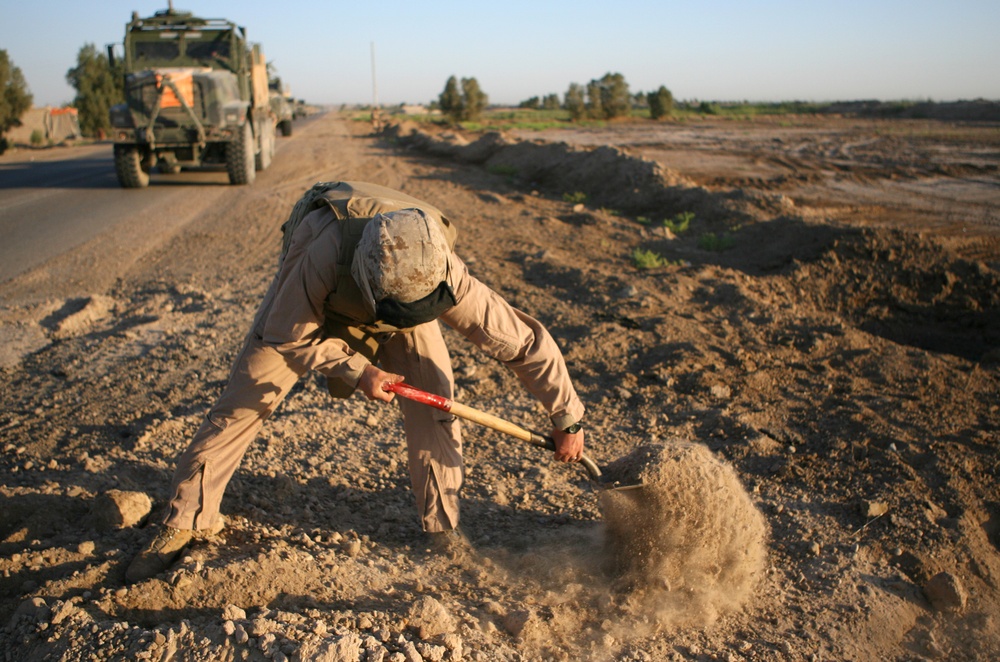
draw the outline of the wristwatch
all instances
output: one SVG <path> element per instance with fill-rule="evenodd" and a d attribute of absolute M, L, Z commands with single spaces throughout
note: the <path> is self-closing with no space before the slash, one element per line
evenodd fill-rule
<path fill-rule="evenodd" d="M 564 429 L 563 431 L 568 434 L 575 434 L 579 432 L 582 428 L 581 422 L 577 422 Z"/>

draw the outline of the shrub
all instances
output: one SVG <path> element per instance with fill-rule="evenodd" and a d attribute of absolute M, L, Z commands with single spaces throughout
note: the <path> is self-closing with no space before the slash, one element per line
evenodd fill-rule
<path fill-rule="evenodd" d="M 439 96 L 438 104 L 443 115 L 450 117 L 455 117 L 461 114 L 461 96 L 458 90 L 458 85 L 456 77 L 453 74 L 446 82 L 445 88 Z"/>
<path fill-rule="evenodd" d="M 516 167 L 509 165 L 493 165 L 488 168 L 488 171 L 493 174 L 503 177 L 509 182 L 513 182 L 519 172 Z"/>
<path fill-rule="evenodd" d="M 20 68 L 14 65 L 10 60 L 6 50 L 0 48 L 0 137 L 10 129 L 21 126 L 20 118 L 31 106 L 33 98 L 29 90 Z M 1 154 L 4 146 L 0 146 Z"/>
<path fill-rule="evenodd" d="M 734 247 L 736 243 L 735 238 L 725 232 L 719 235 L 710 232 L 702 235 L 699 239 L 699 248 L 710 251 L 717 252 L 725 251 Z"/>
<path fill-rule="evenodd" d="M 101 131 L 111 131 L 109 110 L 113 105 L 124 102 L 124 61 L 109 62 L 108 57 L 97 49 L 93 43 L 86 43 L 78 53 L 76 66 L 66 72 L 66 81 L 76 89 L 76 95 L 72 104 L 79 110 L 79 122 L 82 133 L 89 136 L 99 135 Z"/>
<path fill-rule="evenodd" d="M 462 78 L 461 83 L 461 91 L 459 91 L 459 83 L 454 75 L 447 80 L 445 88 L 438 98 L 438 103 L 442 113 L 453 122 L 474 121 L 480 117 L 488 102 L 488 96 L 481 91 L 478 82 L 475 78 Z"/>
<path fill-rule="evenodd" d="M 650 111 L 650 115 L 652 119 L 659 119 L 670 115 L 673 110 L 674 100 L 671 92 L 665 86 L 661 86 L 656 92 L 651 92 L 646 96 Z"/>
<path fill-rule="evenodd" d="M 462 90 L 462 98 L 464 110 L 462 120 L 477 120 L 485 109 L 488 102 L 488 97 L 480 88 L 477 79 L 473 78 L 463 78 L 461 82 Z"/>
<path fill-rule="evenodd" d="M 30 140 L 30 145 L 37 147 L 43 145 L 44 141 L 44 133 L 39 129 L 35 129 L 31 131 Z"/>
<path fill-rule="evenodd" d="M 574 204 L 579 204 L 586 203 L 588 198 L 586 193 L 581 192 L 577 191 L 572 193 L 563 193 L 563 201 Z"/>
<path fill-rule="evenodd" d="M 571 83 L 565 95 L 565 100 L 564 104 L 567 111 L 569 112 L 571 120 L 575 121 L 583 118 L 586 113 L 586 105 L 583 87 L 576 83 Z"/>
<path fill-rule="evenodd" d="M 721 113 L 721 108 L 718 103 L 713 103 L 705 101 L 701 101 L 696 111 L 702 114 L 713 115 L 717 115 Z"/>
<path fill-rule="evenodd" d="M 653 251 L 637 248 L 632 251 L 631 258 L 634 266 L 639 269 L 649 269 L 667 266 L 674 264 L 669 260 L 665 258 L 661 255 Z"/>
<path fill-rule="evenodd" d="M 665 219 L 662 224 L 675 234 L 681 234 L 685 232 L 689 229 L 691 223 L 694 219 L 694 214 L 691 212 L 680 212 L 671 219 Z"/>
<path fill-rule="evenodd" d="M 588 113 L 591 117 L 599 119 L 610 119 L 629 116 L 631 112 L 632 100 L 628 85 L 621 73 L 607 73 L 600 79 L 591 80 L 587 87 L 588 107 Z"/>

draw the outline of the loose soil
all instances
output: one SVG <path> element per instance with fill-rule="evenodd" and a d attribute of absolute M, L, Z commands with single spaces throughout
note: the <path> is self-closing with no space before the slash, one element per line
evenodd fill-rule
<path fill-rule="evenodd" d="M 366 125 L 330 113 L 296 132 L 268 170 L 136 263 L 115 285 L 80 299 L 33 295 L 60 272 L 56 263 L 0 286 L 4 377 L 0 386 L 0 658 L 7 660 L 746 660 L 997 659 L 1000 655 L 1000 244 L 998 240 L 1000 133 L 990 124 L 819 118 L 672 125 L 628 124 L 547 134 L 468 135 L 401 124 L 376 134 Z M 648 483 L 639 497 L 600 495 L 581 467 L 553 463 L 545 452 L 467 423 L 463 525 L 470 547 L 454 555 L 430 552 L 416 523 L 398 410 L 362 399 L 332 400 L 314 375 L 302 380 L 250 448 L 223 501 L 227 529 L 194 544 L 174 568 L 149 581 L 126 587 L 124 569 L 162 512 L 174 462 L 218 393 L 276 264 L 281 225 L 295 200 L 316 180 L 367 180 L 402 190 L 442 208 L 460 227 L 458 250 L 479 278 L 546 324 L 561 345 L 585 405 L 588 452 L 611 472 Z M 447 329 L 460 401 L 543 431 L 547 418 L 510 373 Z M 661 256 L 661 266 L 639 270 L 632 259 L 637 249 Z M 686 212 L 694 215 L 686 231 L 663 226 Z"/>

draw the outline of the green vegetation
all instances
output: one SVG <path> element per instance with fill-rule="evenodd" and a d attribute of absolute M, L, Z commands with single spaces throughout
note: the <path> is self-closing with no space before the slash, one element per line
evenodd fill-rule
<path fill-rule="evenodd" d="M 629 116 L 632 111 L 633 101 L 628 84 L 621 73 L 607 73 L 602 78 L 591 80 L 585 88 L 576 83 L 571 83 L 565 95 L 564 107 L 569 111 L 571 119 L 575 121 L 587 117 L 595 119 L 611 119 Z"/>
<path fill-rule="evenodd" d="M 111 129 L 109 112 L 112 105 L 124 102 L 124 87 L 123 62 L 110 63 L 106 55 L 98 50 L 93 44 L 87 43 L 80 49 L 76 66 L 67 71 L 66 81 L 78 91 L 72 104 L 80 111 L 78 116 L 81 131 L 84 135 L 93 136 Z"/>
<path fill-rule="evenodd" d="M 35 129 L 31 132 L 29 141 L 32 147 L 39 147 L 43 145 L 45 141 L 45 137 L 43 131 L 39 129 Z"/>
<path fill-rule="evenodd" d="M 559 110 L 561 105 L 557 94 L 550 94 L 542 98 L 535 96 L 521 102 L 518 107 L 521 108 L 535 110 Z"/>
<path fill-rule="evenodd" d="M 700 249 L 716 252 L 721 252 L 735 247 L 736 243 L 736 239 L 727 233 L 718 234 L 710 232 L 704 234 L 699 237 L 698 244 Z"/>
<path fill-rule="evenodd" d="M 476 78 L 461 78 L 461 92 L 459 92 L 459 84 L 454 75 L 447 80 L 444 90 L 439 97 L 438 102 L 442 113 L 454 123 L 477 120 L 485 109 L 488 103 L 488 96 L 482 92 Z"/>
<path fill-rule="evenodd" d="M 632 251 L 631 258 L 634 266 L 639 269 L 650 269 L 671 266 L 678 266 L 683 263 L 680 261 L 672 261 L 653 251 L 637 248 Z"/>
<path fill-rule="evenodd" d="M 586 193 L 577 191 L 572 193 L 564 193 L 562 197 L 565 202 L 573 204 L 581 204 L 586 203 L 588 198 Z"/>
<path fill-rule="evenodd" d="M 3 135 L 11 129 L 21 125 L 21 117 L 31 106 L 33 99 L 20 69 L 11 62 L 6 50 L 0 49 L 0 154 L 5 150 L 7 143 Z"/>
<path fill-rule="evenodd" d="M 664 86 L 660 86 L 657 91 L 648 93 L 646 100 L 648 104 L 651 119 L 655 120 L 670 116 L 673 110 L 674 104 L 673 94 Z"/>
<path fill-rule="evenodd" d="M 487 169 L 490 173 L 506 177 L 513 177 L 517 175 L 518 171 L 516 167 L 507 165 L 492 165 Z"/>
<path fill-rule="evenodd" d="M 672 232 L 677 235 L 684 233 L 689 229 L 691 223 L 695 217 L 693 212 L 680 212 L 670 219 L 665 219 L 663 222 L 663 226 L 667 228 Z"/>
<path fill-rule="evenodd" d="M 571 83 L 564 97 L 564 107 L 568 112 L 572 121 L 580 120 L 586 116 L 587 108 L 585 97 L 585 93 L 583 87 L 576 83 Z"/>

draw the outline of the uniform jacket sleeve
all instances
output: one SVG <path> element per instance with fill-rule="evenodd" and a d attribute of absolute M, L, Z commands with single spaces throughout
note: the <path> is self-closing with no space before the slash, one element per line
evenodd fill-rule
<path fill-rule="evenodd" d="M 253 328 L 262 341 L 280 353 L 300 372 L 316 370 L 328 377 L 336 378 L 355 386 L 369 363 L 365 357 L 353 351 L 341 339 L 324 337 L 324 302 L 336 285 L 336 261 L 340 251 L 339 234 L 328 209 L 324 208 L 307 214 L 296 230 L 287 253 L 258 313 Z"/>
<path fill-rule="evenodd" d="M 509 367 L 526 387 L 545 407 L 555 427 L 563 429 L 583 418 L 584 408 L 573 386 L 561 350 L 542 324 L 523 312 L 514 308 L 499 295 L 470 274 L 462 261 L 453 255 L 453 285 L 457 304 L 442 316 L 441 320 L 460 333 L 487 353 Z"/>

